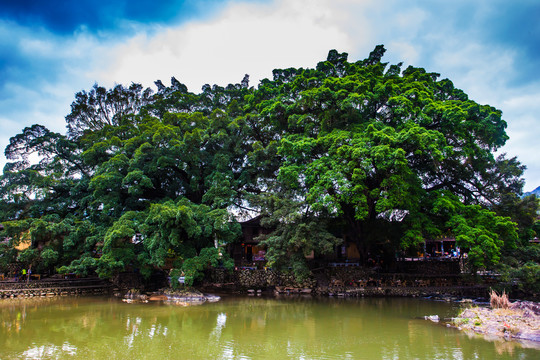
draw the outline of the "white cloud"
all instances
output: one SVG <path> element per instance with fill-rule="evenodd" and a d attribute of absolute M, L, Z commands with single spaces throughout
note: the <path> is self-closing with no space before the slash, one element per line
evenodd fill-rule
<path fill-rule="evenodd" d="M 257 80 L 271 76 L 271 71 L 275 68 L 286 67 L 314 67 L 317 61 L 324 60 L 329 50 L 335 48 L 339 50 L 352 48 L 351 36 L 339 28 L 340 12 L 328 6 L 327 1 L 280 1 L 270 5 L 250 4 L 233 4 L 217 17 L 205 22 L 193 22 L 150 35 L 140 34 L 125 44 L 113 49 L 110 65 L 96 72 L 95 76 L 102 82 L 111 83 L 111 79 L 123 83 L 134 81 L 149 85 L 159 78 L 165 82 L 173 75 L 187 85 L 191 91 L 198 92 L 204 83 L 224 85 L 240 82 L 246 73 L 250 74 L 253 86 Z"/>
<path fill-rule="evenodd" d="M 540 82 L 535 85 L 531 85 L 512 90 L 503 92 L 504 97 L 501 102 L 499 107 L 503 109 L 503 117 L 508 123 L 507 133 L 510 138 L 505 146 L 502 150 L 513 156 L 517 155 L 519 160 L 528 167 L 525 173 L 525 178 L 527 182 L 526 190 L 532 190 L 539 185 L 540 173 L 540 158 L 537 151 L 539 137 L 540 107 Z"/>
<path fill-rule="evenodd" d="M 412 44 L 407 42 L 403 42 L 391 41 L 388 46 L 388 50 L 392 52 L 395 58 L 402 59 L 400 62 L 403 62 L 409 64 L 413 64 L 417 63 L 420 55 L 417 48 Z"/>
<path fill-rule="evenodd" d="M 509 157 L 518 156 L 518 160 L 527 166 L 524 176 L 526 183 L 525 190 L 531 190 L 539 185 L 540 173 L 540 159 L 536 155 L 534 148 L 540 135 L 538 126 L 540 109 L 540 82 L 527 85 L 512 84 L 518 70 L 515 64 L 515 60 L 519 55 L 514 51 L 491 44 L 486 44 L 468 41 L 464 38 L 456 37 L 434 56 L 432 62 L 433 70 L 441 73 L 443 77 L 448 77 L 453 81 L 455 86 L 464 90 L 471 99 L 481 104 L 488 104 L 503 111 L 503 118 L 508 124 L 506 131 L 509 137 L 505 146 L 498 151 L 507 153 Z"/>
<path fill-rule="evenodd" d="M 43 29 L 31 29 L 10 23 L 0 22 L 0 34 L 4 34 L 9 30 L 9 39 L 10 49 L 20 62 L 10 64 L 4 76 L 1 86 L 0 111 L 0 174 L 5 162 L 3 151 L 9 143 L 9 138 L 18 134 L 26 127 L 36 124 L 41 124 L 56 132 L 65 133 L 65 117 L 69 112 L 71 103 L 74 99 L 74 94 L 83 89 L 89 89 L 95 80 L 87 77 L 86 70 L 95 66 L 95 54 L 100 54 L 107 44 L 99 42 L 95 37 L 80 30 L 74 37 L 67 37 L 58 36 Z"/>
<path fill-rule="evenodd" d="M 463 39 L 457 39 L 438 52 L 433 57 L 432 66 L 445 77 L 449 77 L 457 86 L 465 89 L 472 99 L 481 103 L 487 103 L 494 101 L 500 102 L 504 96 L 500 90 L 506 91 L 508 84 L 514 73 L 514 58 L 517 55 L 503 48 L 497 48 L 492 45 L 476 43 L 465 43 Z"/>

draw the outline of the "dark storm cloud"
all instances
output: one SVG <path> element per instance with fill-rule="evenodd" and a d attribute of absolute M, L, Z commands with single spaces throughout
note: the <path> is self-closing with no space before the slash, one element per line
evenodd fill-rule
<path fill-rule="evenodd" d="M 538 76 L 530 76 L 533 74 L 537 74 L 540 67 L 540 2 L 529 2 L 526 6 L 521 7 L 515 6 L 518 2 L 515 3 L 511 2 L 506 3 L 502 6 L 496 8 L 497 16 L 492 20 L 494 24 L 490 29 L 489 36 L 493 40 L 498 42 L 511 49 L 515 49 L 518 53 L 517 62 L 517 66 L 520 70 L 515 79 L 517 83 L 526 83 L 530 81 L 538 81 Z"/>
<path fill-rule="evenodd" d="M 51 64 L 50 64 L 48 60 L 41 57 L 32 57 L 31 53 L 26 52 L 21 48 L 21 44 L 14 40 L 13 38 L 8 41 L 2 41 L 2 46 L 0 49 L 0 86 L 4 85 L 8 78 L 19 78 L 20 76 L 27 75 L 31 72 L 33 76 L 40 73 L 51 75 L 47 70 Z"/>
<path fill-rule="evenodd" d="M 144 0 L 118 0 L 114 1 L 88 0 L 50 0 L 46 1 L 36 0 L 1 0 L 0 5 L 0 19 L 9 20 L 28 27 L 44 27 L 55 33 L 68 35 L 82 27 L 91 32 L 100 32 L 117 31 L 122 28 L 123 22 L 130 22 L 158 24 L 164 24 L 180 21 L 214 11 L 218 8 L 220 3 L 226 3 L 225 1 L 209 0 L 198 1 L 194 0 L 174 0 L 166 1 Z"/>
<path fill-rule="evenodd" d="M 0 21 L 0 64 L 0 106 L 1 114 L 5 116 L 10 113 L 17 110 L 17 106 L 11 106 L 17 94 L 13 92 L 13 88 L 24 87 L 31 87 L 35 88 L 44 84 L 56 81 L 62 72 L 63 63 L 58 60 L 59 53 L 52 51 L 47 54 L 48 50 L 40 51 L 34 47 L 39 46 L 37 42 L 50 38 L 50 34 L 44 33 L 40 31 L 35 32 L 19 27 L 15 24 Z M 36 41 L 33 45 L 29 43 Z"/>
<path fill-rule="evenodd" d="M 180 23 L 184 20 L 207 16 L 216 11 L 228 2 L 215 0 L 178 0 L 164 1 L 142 0 L 119 0 L 113 1 L 91 0 L 0 0 L 0 110 L 4 116 L 15 110 L 12 106 L 5 105 L 18 95 L 12 92 L 13 88 L 19 86 L 35 86 L 53 83 L 65 73 L 64 67 L 71 66 L 78 61 L 81 68 L 88 68 L 89 64 L 84 64 L 92 57 L 91 53 L 82 56 L 69 53 L 67 47 L 74 46 L 73 40 L 83 34 L 89 34 L 98 42 L 114 41 L 118 42 L 129 37 L 146 25 L 165 25 L 169 23 Z M 57 47 L 53 50 L 46 50 L 47 46 Z"/>
<path fill-rule="evenodd" d="M 458 37 L 490 46 L 495 50 L 502 49 L 515 52 L 514 65 L 516 70 L 508 85 L 517 86 L 537 81 L 538 77 L 532 76 L 540 66 L 540 2 L 536 0 L 520 0 L 512 2 L 504 0 L 474 1 L 462 1 L 458 0 L 445 2 L 420 0 L 400 5 L 404 8 L 416 6 L 428 12 L 429 16 L 425 23 L 420 36 L 424 40 L 429 39 L 432 33 L 445 34 L 449 39 Z M 426 47 L 427 51 L 445 47 L 446 43 L 437 37 L 439 44 L 432 43 Z M 424 54 L 427 58 L 430 54 Z"/>
<path fill-rule="evenodd" d="M 91 28 L 101 27 L 108 22 L 107 18 L 108 10 L 105 10 L 103 6 L 95 6 L 92 1 L 85 0 L 77 1 L 70 1 L 52 0 L 48 1 L 22 0 L 16 1 L 4 1 L 2 5 L 1 16 L 4 20 L 10 20 L 25 26 L 39 27 L 41 26 L 50 29 L 55 32 L 64 33 L 71 33 L 82 24 L 87 25 Z"/>

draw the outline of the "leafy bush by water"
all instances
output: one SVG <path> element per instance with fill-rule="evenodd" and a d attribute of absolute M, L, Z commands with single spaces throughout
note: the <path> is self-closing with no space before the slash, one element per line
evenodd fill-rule
<path fill-rule="evenodd" d="M 184 287 L 192 287 L 194 283 L 203 279 L 205 270 L 212 268 L 221 267 L 231 271 L 234 266 L 234 261 L 224 252 L 218 248 L 203 248 L 199 255 L 185 260 L 179 268 L 172 269 L 171 274 L 171 285 L 173 289 L 176 289 L 182 285 L 178 281 L 179 276 L 184 276 Z"/>

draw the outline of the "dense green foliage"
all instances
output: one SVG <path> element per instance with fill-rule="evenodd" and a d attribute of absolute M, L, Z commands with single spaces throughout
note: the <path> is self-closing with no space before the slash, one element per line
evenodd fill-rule
<path fill-rule="evenodd" d="M 524 168 L 516 160 L 492 155 L 508 140 L 499 109 L 475 103 L 447 79 L 438 80 L 438 75 L 418 68 L 382 63 L 384 48 L 378 45 L 365 61 L 347 62 L 347 54 L 333 51 L 313 69 L 293 68 L 273 71 L 273 80 L 263 79 L 257 88 L 249 87 L 249 77 L 226 87 L 204 85 L 200 94 L 192 93 L 173 77 L 170 88 L 157 81 L 157 94 L 136 84 L 108 90 L 97 85 L 89 92 L 78 93 L 67 118 L 67 135 L 55 133 L 38 124 L 13 137 L 5 152 L 9 161 L 0 180 L 0 218 L 8 244 L 1 244 L 0 266 L 15 260 L 47 269 L 84 274 L 95 272 L 104 278 L 121 271 L 138 269 L 146 277 L 172 259 L 176 274 L 183 271 L 194 282 L 207 267 L 219 265 L 208 251 L 216 244 L 222 246 L 238 239 L 241 231 L 235 217 L 250 209 L 264 215 L 263 223 L 275 230 L 263 239 L 271 266 L 294 269 L 298 275 L 307 274 L 306 255 L 330 253 L 343 238 L 356 244 L 364 261 L 369 254 L 393 254 L 396 250 L 416 246 L 426 239 L 454 233 L 459 246 L 468 251 L 475 267 L 485 267 L 498 263 L 502 249 L 515 248 L 519 230 L 510 218 L 523 183 L 520 177 Z M 11 249 L 27 236 L 33 244 L 28 253 L 18 254 Z M 40 158 L 38 163 L 30 161 L 32 154 Z M 533 226 L 524 219 L 523 228 Z"/>

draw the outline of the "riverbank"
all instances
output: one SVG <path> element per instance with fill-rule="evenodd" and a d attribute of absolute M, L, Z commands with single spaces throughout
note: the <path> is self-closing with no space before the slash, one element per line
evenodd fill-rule
<path fill-rule="evenodd" d="M 314 269 L 312 277 L 299 282 L 290 274 L 284 274 L 271 269 L 263 270 L 240 269 L 231 273 L 221 269 L 212 270 L 208 273 L 204 283 L 199 288 L 204 292 L 224 292 L 241 294 L 276 293 L 280 295 L 302 295 L 309 294 L 317 296 L 358 297 L 424 297 L 448 295 L 459 298 L 486 298 L 493 283 L 487 283 L 463 274 L 450 273 L 424 274 L 394 273 L 379 273 L 370 269 L 354 266 L 348 267 L 329 267 Z"/>
<path fill-rule="evenodd" d="M 432 275 L 412 274 L 380 274 L 358 267 L 331 268 L 320 268 L 312 278 L 299 282 L 290 274 L 285 274 L 270 270 L 241 270 L 230 272 L 215 270 L 209 273 L 204 283 L 196 287 L 201 293 L 208 294 L 218 293 L 231 294 L 303 296 L 308 295 L 326 297 L 414 297 L 422 298 L 469 299 L 485 298 L 489 296 L 489 289 L 493 284 L 472 281 L 466 275 L 446 274 Z M 38 280 L 32 280 L 28 283 L 11 281 L 0 282 L 0 298 L 43 296 L 101 294 L 112 293 L 120 298 L 130 291 L 135 290 L 146 299 L 156 298 L 159 289 L 163 290 L 167 285 L 166 281 L 155 281 L 144 283 L 138 274 L 125 273 L 110 281 L 94 278 L 74 278 L 66 279 L 57 277 Z M 195 294 L 183 295 L 177 294 L 169 297 L 180 299 L 201 297 Z"/>
<path fill-rule="evenodd" d="M 540 304 L 528 301 L 516 301 L 505 308 L 472 307 L 463 310 L 458 317 L 454 318 L 452 322 L 458 329 L 473 332 L 490 336 L 495 336 L 510 339 L 526 340 L 531 341 L 540 342 Z"/>
<path fill-rule="evenodd" d="M 488 297 L 489 287 L 482 285 L 460 286 L 388 286 L 375 284 L 371 284 L 363 286 L 350 286 L 338 285 L 306 287 L 296 286 L 271 286 L 263 288 L 258 287 L 248 288 L 231 283 L 226 286 L 219 284 L 207 284 L 199 288 L 204 292 L 257 295 L 269 295 L 273 294 L 282 296 L 289 296 L 306 295 L 322 297 L 345 297 L 349 298 L 374 297 L 402 297 L 425 298 L 445 298 L 460 299 L 467 298 L 472 299 Z"/>
<path fill-rule="evenodd" d="M 110 293 L 112 286 L 110 282 L 97 278 L 90 277 L 88 278 L 74 279 L 52 278 L 37 280 L 32 280 L 28 282 L 4 281 L 0 281 L 0 298 L 34 297 L 80 295 L 105 295 Z"/>
<path fill-rule="evenodd" d="M 120 292 L 115 293 L 114 296 L 121 297 L 123 302 L 132 303 L 146 303 L 156 301 L 160 301 L 177 305 L 187 306 L 194 305 L 200 305 L 207 302 L 215 302 L 220 300 L 220 296 L 209 294 L 204 294 L 196 289 L 184 290 L 163 289 L 159 291 L 150 293 L 142 293 L 135 289 L 133 289 L 124 294 Z"/>

